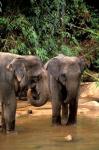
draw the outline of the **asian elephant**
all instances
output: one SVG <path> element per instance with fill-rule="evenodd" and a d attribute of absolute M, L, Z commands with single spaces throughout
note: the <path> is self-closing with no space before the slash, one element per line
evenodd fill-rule
<path fill-rule="evenodd" d="M 51 59 L 45 64 L 45 68 L 48 70 L 49 78 L 49 83 L 51 96 L 52 104 L 52 124 L 54 125 L 58 125 L 62 124 L 66 125 L 75 124 L 77 120 L 77 113 L 79 89 L 81 76 L 84 69 L 85 63 L 85 62 L 82 58 L 74 57 L 69 57 L 62 54 L 59 54 L 59 55 Z"/>
<path fill-rule="evenodd" d="M 49 92 L 47 76 L 46 70 L 44 68 L 40 59 L 36 56 L 29 55 L 27 56 L 22 56 L 14 54 L 0 52 L 0 101 L 2 108 L 2 130 L 7 132 L 14 131 L 15 129 L 15 124 L 16 106 L 17 106 L 16 101 L 16 93 L 22 90 L 26 87 L 29 89 L 32 89 L 36 93 L 35 96 L 28 97 L 28 99 L 31 104 L 31 105 L 39 107 L 40 106 L 44 105 L 47 101 L 49 97 Z"/>

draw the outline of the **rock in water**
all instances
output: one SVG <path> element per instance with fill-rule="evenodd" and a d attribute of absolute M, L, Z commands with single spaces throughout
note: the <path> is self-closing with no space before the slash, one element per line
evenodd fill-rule
<path fill-rule="evenodd" d="M 72 135 L 68 134 L 70 135 L 68 135 L 65 137 L 64 137 L 67 142 L 69 142 L 73 140 Z"/>
<path fill-rule="evenodd" d="M 30 108 L 27 112 L 28 114 L 32 114 L 33 113 L 31 109 Z"/>

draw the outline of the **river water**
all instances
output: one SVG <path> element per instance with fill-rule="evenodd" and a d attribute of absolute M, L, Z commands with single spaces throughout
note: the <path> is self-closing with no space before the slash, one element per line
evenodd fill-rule
<path fill-rule="evenodd" d="M 34 117 L 30 115 L 22 117 L 18 118 L 17 117 L 16 126 L 17 134 L 8 135 L 2 134 L 0 131 L 0 150 L 99 150 L 99 118 L 95 119 L 83 117 L 82 116 L 78 117 L 78 122 L 76 126 L 63 126 L 55 127 L 51 126 L 51 116 L 44 116 Z M 71 134 L 73 138 L 74 139 L 70 142 L 67 142 L 64 137 L 65 137 L 69 134 Z"/>

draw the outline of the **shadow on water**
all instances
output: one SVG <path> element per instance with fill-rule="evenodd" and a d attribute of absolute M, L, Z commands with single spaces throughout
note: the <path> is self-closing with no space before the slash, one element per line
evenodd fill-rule
<path fill-rule="evenodd" d="M 17 119 L 16 126 L 18 133 L 19 134 L 13 135 L 5 135 L 0 133 L 0 150 L 99 150 L 99 120 L 97 119 L 92 119 L 83 117 L 79 117 L 78 120 L 78 124 L 75 126 L 69 126 L 55 127 L 51 126 L 51 117 L 49 116 L 43 116 L 37 117 L 37 118 L 30 115 L 30 116 L 21 117 Z M 71 134 L 73 138 L 74 139 L 70 142 L 66 142 L 65 138 L 63 138 L 69 134 Z"/>

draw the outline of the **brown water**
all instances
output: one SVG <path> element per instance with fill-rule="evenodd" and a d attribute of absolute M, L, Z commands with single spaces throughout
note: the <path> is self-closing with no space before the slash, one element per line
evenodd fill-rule
<path fill-rule="evenodd" d="M 52 127 L 50 121 L 51 123 L 51 119 L 50 116 L 42 116 L 35 118 L 37 117 L 30 116 L 26 116 L 17 119 L 16 126 L 18 133 L 17 135 L 5 135 L 0 133 L 0 150 L 99 150 L 99 119 L 90 119 L 83 117 L 79 117 L 78 119 L 78 123 L 76 126 L 62 127 Z M 73 137 L 73 141 L 69 142 L 66 142 L 65 138 L 63 138 L 69 134 L 71 134 Z"/>

